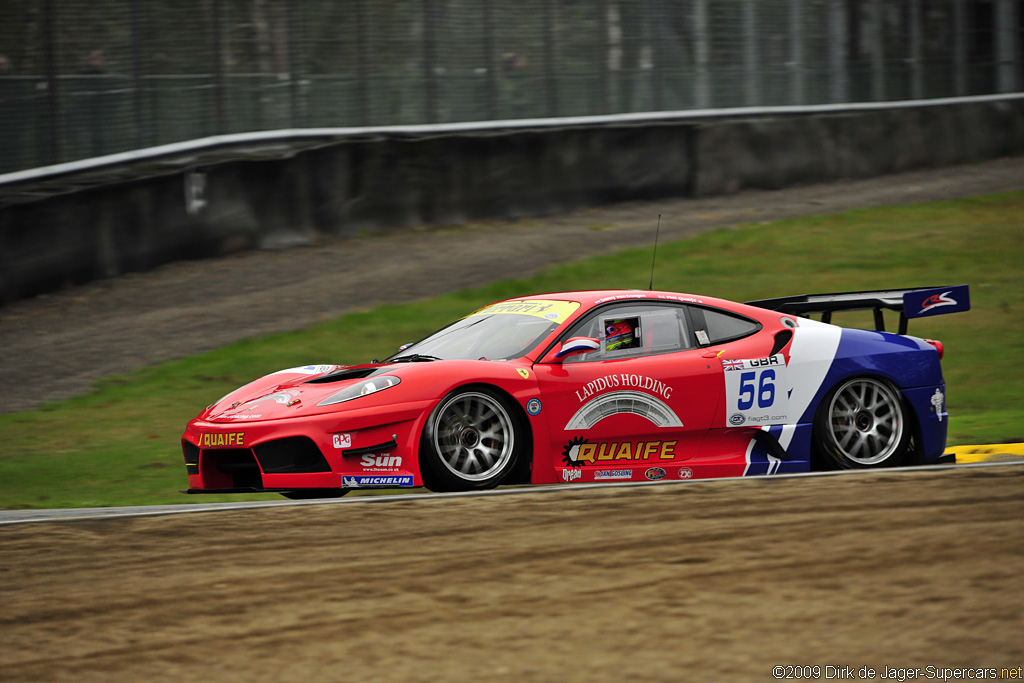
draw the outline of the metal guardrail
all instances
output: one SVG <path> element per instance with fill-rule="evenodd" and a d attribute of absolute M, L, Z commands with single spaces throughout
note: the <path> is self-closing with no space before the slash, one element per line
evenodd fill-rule
<path fill-rule="evenodd" d="M 751 107 L 608 115 L 434 124 L 358 127 L 288 129 L 213 136 L 8 173 L 0 175 L 0 187 L 45 182 L 118 168 L 137 168 L 130 174 L 135 177 L 228 160 L 258 157 L 283 157 L 292 155 L 305 147 L 333 141 L 381 136 L 396 137 L 427 137 L 445 135 L 493 133 L 507 131 L 611 125 L 651 125 L 659 123 L 730 118 L 746 118 L 816 114 L 834 114 L 1020 100 L 1024 98 L 1022 92 L 1012 94 L 886 102 L 871 102 L 798 106 Z"/>
<path fill-rule="evenodd" d="M 0 173 L 196 139 L 254 131 L 388 126 L 738 108 L 897 101 L 1016 92 L 1024 82 L 1024 7 L 1019 0 L 639 0 L 369 0 L 242 2 L 219 0 L 105 0 L 24 0 L 4 14 L 0 33 Z"/>

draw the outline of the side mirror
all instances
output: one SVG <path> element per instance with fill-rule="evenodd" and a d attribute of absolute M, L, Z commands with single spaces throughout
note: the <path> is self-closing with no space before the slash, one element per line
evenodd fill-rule
<path fill-rule="evenodd" d="M 600 341 L 596 339 L 587 337 L 574 337 L 565 341 L 554 355 L 555 362 L 560 362 L 566 358 L 571 356 L 594 351 L 600 349 Z"/>

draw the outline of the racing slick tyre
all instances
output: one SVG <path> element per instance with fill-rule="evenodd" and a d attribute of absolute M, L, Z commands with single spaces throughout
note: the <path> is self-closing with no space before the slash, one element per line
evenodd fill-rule
<path fill-rule="evenodd" d="M 292 491 L 280 492 L 283 497 L 294 500 L 305 500 L 325 498 L 336 498 L 341 497 L 348 493 L 350 489 L 301 489 Z"/>
<path fill-rule="evenodd" d="M 495 391 L 480 387 L 467 387 L 453 391 L 441 400 L 428 419 L 421 441 L 421 468 L 426 486 L 435 491 L 463 491 L 493 488 L 510 478 L 525 448 L 526 430 L 521 426 L 518 414 Z"/>
<path fill-rule="evenodd" d="M 897 390 L 886 381 L 870 377 L 858 377 L 844 381 L 829 392 L 819 407 L 813 427 L 815 452 L 824 467 L 834 469 L 859 469 L 896 466 L 902 462 L 908 449 L 911 430 L 902 398 Z"/>

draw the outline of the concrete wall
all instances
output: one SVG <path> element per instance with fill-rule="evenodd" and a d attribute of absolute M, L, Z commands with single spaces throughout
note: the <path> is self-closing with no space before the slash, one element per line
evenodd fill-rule
<path fill-rule="evenodd" d="M 117 183 L 0 207 L 0 302 L 25 297 L 73 283 L 142 270 L 173 260 L 217 255 L 248 248 L 274 248 L 307 241 L 317 233 L 341 236 L 427 224 L 449 224 L 488 218 L 537 216 L 623 200 L 716 195 L 751 188 L 778 188 L 803 183 L 872 176 L 1024 153 L 1024 98 L 1006 101 L 825 114 L 802 114 L 744 119 L 715 119 L 448 134 L 440 136 L 382 136 L 337 142 L 283 159 L 226 162 L 134 181 Z"/>

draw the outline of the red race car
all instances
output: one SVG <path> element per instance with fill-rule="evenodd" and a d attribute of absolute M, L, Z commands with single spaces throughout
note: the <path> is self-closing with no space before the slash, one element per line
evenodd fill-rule
<path fill-rule="evenodd" d="M 188 424 L 182 442 L 191 493 L 278 492 L 290 498 L 339 496 L 354 488 L 424 486 L 437 492 L 485 489 L 504 484 L 682 479 L 802 472 L 814 468 L 863 468 L 939 460 L 944 451 L 948 420 L 941 367 L 942 344 L 906 335 L 907 319 L 969 309 L 969 290 L 964 286 L 802 296 L 745 303 L 660 291 L 598 291 L 546 294 L 495 303 L 480 309 L 381 362 L 353 366 L 313 365 L 288 369 L 258 379 L 209 406 Z M 874 309 L 878 330 L 845 329 L 827 323 L 834 311 Z M 900 312 L 900 333 L 884 333 L 883 309 Z M 809 319 L 809 313 L 822 313 L 823 321 Z"/>

